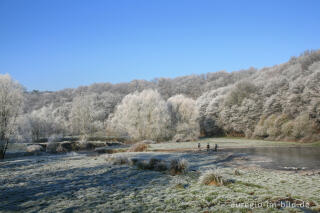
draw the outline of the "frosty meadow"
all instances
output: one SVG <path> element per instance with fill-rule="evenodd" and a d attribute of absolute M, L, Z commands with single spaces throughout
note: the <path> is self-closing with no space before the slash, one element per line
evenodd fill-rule
<path fill-rule="evenodd" d="M 297 58 L 293 57 L 286 63 L 259 70 L 252 68 L 235 72 L 220 72 L 171 78 L 161 78 L 151 81 L 139 80 L 118 84 L 103 83 L 52 92 L 28 91 L 8 74 L 0 75 L 0 152 L 0 212 L 22 211 L 27 212 L 179 212 L 291 212 L 320 211 L 320 160 L 319 156 L 320 126 L 320 51 L 307 51 Z"/>

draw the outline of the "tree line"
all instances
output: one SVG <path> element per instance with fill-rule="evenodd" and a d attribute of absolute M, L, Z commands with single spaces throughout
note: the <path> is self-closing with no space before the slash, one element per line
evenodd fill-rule
<path fill-rule="evenodd" d="M 205 137 L 225 135 L 276 140 L 315 141 L 320 139 L 320 50 L 305 52 L 298 57 L 293 57 L 286 63 L 258 70 L 254 68 L 229 73 L 225 71 L 174 78 L 158 78 L 151 81 L 139 80 L 119 84 L 101 83 L 53 92 L 27 91 L 8 75 L 0 75 L 0 99 L 1 103 L 0 116 L 0 136 L 2 151 L 10 140 L 27 141 L 38 141 L 44 138 L 78 135 L 86 136 L 91 135 L 117 135 L 126 136 L 133 141 L 148 139 L 160 141 L 165 140 L 186 141 L 193 140 L 201 136 Z"/>

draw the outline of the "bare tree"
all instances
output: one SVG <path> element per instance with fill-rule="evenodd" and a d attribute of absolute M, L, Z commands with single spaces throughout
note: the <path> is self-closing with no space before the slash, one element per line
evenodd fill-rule
<path fill-rule="evenodd" d="M 93 121 L 93 112 L 94 114 L 93 105 L 94 101 L 93 98 L 95 97 L 82 95 L 77 97 L 73 100 L 70 117 L 71 117 L 71 123 L 74 135 L 75 134 L 79 134 L 83 136 L 91 135 L 94 131 Z"/>
<path fill-rule="evenodd" d="M 22 86 L 18 83 L 12 80 L 8 74 L 0 75 L 0 159 L 4 158 L 10 139 L 13 135 L 15 131 L 16 125 L 17 116 L 19 115 L 23 101 L 23 90 Z"/>

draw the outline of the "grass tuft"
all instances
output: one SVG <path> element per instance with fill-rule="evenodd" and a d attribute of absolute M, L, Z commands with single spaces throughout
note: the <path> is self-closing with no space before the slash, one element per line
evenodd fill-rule
<path fill-rule="evenodd" d="M 130 147 L 129 152 L 142 152 L 147 151 L 148 147 L 148 144 L 141 142 L 134 144 Z"/>
<path fill-rule="evenodd" d="M 182 174 L 187 172 L 188 168 L 188 161 L 186 159 L 182 158 L 180 159 L 175 159 L 171 160 L 170 165 L 170 174 L 173 175 L 177 175 Z"/>
<path fill-rule="evenodd" d="M 129 158 L 123 155 L 110 155 L 107 159 L 106 157 L 106 161 L 114 165 L 117 165 L 130 164 L 130 160 L 128 159 Z"/>
<path fill-rule="evenodd" d="M 220 186 L 227 185 L 232 182 L 229 180 L 224 179 L 221 174 L 219 170 L 207 170 L 201 175 L 199 179 L 199 183 L 203 185 L 207 185 Z"/>

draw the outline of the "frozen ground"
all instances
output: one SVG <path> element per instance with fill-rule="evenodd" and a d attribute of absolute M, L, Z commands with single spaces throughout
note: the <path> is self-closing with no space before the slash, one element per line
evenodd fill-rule
<path fill-rule="evenodd" d="M 234 204 L 250 203 L 256 206 L 261 203 L 300 200 L 309 203 L 313 210 L 320 209 L 320 177 L 318 171 L 310 171 L 298 172 L 269 170 L 257 167 L 254 162 L 266 160 L 264 158 L 256 159 L 249 159 L 248 157 L 226 152 L 217 153 L 209 155 L 205 152 L 195 152 L 181 153 L 147 152 L 145 153 L 123 153 L 130 158 L 139 158 L 148 159 L 152 157 L 162 158 L 168 161 L 173 158 L 182 157 L 188 160 L 190 164 L 189 172 L 184 175 L 174 176 L 156 171 L 140 170 L 132 166 L 124 165 L 111 165 L 106 162 L 106 155 L 94 156 L 81 155 L 72 153 L 66 155 L 34 156 L 11 159 L 0 162 L 0 212 L 7 212 L 20 211 L 27 212 L 211 212 L 222 211 L 247 212 L 247 208 L 243 207 L 239 208 Z M 219 167 L 224 177 L 235 180 L 231 185 L 217 187 L 200 185 L 198 181 L 199 175 L 205 170 Z M 255 208 L 253 212 L 277 211 L 302 212 L 307 210 L 303 208 L 263 208 Z M 241 175 L 233 175 L 236 167 L 240 170 Z"/>
<path fill-rule="evenodd" d="M 209 144 L 211 148 L 215 148 L 214 147 L 216 143 L 220 149 L 229 148 L 234 148 L 267 147 L 297 147 L 304 146 L 302 147 L 313 146 L 319 146 L 320 142 L 312 143 L 287 142 L 273 141 L 257 140 L 253 139 L 235 138 L 222 137 L 220 138 L 208 138 L 193 142 L 183 142 L 175 143 L 169 142 L 165 143 L 151 144 L 150 150 L 160 151 L 163 150 L 171 150 L 180 149 L 189 150 L 193 150 L 197 149 L 198 143 L 200 143 L 202 149 L 205 149 L 207 144 Z"/>

